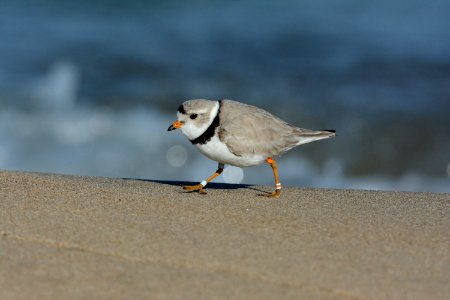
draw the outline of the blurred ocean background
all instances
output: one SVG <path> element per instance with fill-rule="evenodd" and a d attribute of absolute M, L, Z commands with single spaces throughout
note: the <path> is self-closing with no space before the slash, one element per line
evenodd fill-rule
<path fill-rule="evenodd" d="M 450 192 L 450 0 L 341 0 L 320 0 L 164 1 L 132 0 L 126 1 L 0 0 L 0 169 L 147 179 L 200 181 L 212 173 L 218 165 L 199 153 L 179 131 L 167 132 L 167 128 L 176 119 L 176 110 L 180 103 L 191 98 L 234 99 L 262 107 L 293 124 L 309 129 L 337 129 L 338 136 L 334 139 L 307 144 L 290 151 L 278 160 L 282 184 L 315 187 Z M 229 167 L 217 181 L 273 185 L 273 176 L 270 167 L 264 166 L 243 169 Z"/>

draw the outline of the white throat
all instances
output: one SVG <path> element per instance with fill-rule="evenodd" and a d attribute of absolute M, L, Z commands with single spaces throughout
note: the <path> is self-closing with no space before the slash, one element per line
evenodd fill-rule
<path fill-rule="evenodd" d="M 194 124 L 196 122 L 187 122 L 180 128 L 182 132 L 189 140 L 193 140 L 202 135 L 212 123 L 215 117 L 217 116 L 219 108 L 219 103 L 220 102 L 216 101 L 213 108 L 211 110 L 209 114 L 208 121 L 200 126 L 198 126 Z"/>

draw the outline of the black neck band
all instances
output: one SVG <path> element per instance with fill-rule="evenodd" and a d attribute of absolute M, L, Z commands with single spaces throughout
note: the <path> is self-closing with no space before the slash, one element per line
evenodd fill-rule
<path fill-rule="evenodd" d="M 222 102 L 223 101 L 219 100 L 219 107 L 216 115 L 209 127 L 207 128 L 203 134 L 196 138 L 189 141 L 193 144 L 206 144 L 214 136 L 216 128 L 219 126 L 220 120 L 219 116 L 220 114 L 220 110 Z"/>

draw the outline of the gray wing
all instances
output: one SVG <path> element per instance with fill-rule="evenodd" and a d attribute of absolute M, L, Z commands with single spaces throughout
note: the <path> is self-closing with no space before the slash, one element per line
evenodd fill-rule
<path fill-rule="evenodd" d="M 238 156 L 242 156 L 256 154 L 267 156 L 267 157 L 277 155 L 290 149 L 298 144 L 301 140 L 302 135 L 305 137 L 316 132 L 291 126 L 282 120 L 259 108 L 230 100 L 223 100 L 220 115 L 219 139 L 225 143 L 230 151 Z"/>

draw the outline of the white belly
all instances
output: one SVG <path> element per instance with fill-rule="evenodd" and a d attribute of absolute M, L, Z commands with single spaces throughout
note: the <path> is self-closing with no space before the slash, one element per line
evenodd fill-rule
<path fill-rule="evenodd" d="M 198 144 L 196 145 L 200 152 L 209 158 L 213 160 L 221 163 L 235 166 L 240 167 L 245 167 L 258 165 L 264 162 L 267 157 L 259 155 L 237 156 L 230 152 L 226 145 L 219 140 L 217 136 L 213 136 L 210 141 L 205 144 Z"/>

